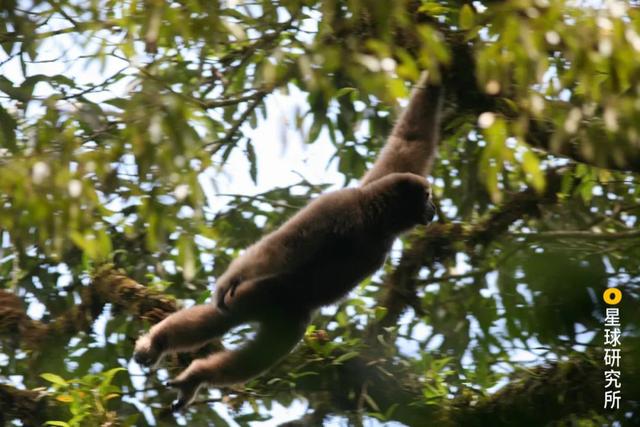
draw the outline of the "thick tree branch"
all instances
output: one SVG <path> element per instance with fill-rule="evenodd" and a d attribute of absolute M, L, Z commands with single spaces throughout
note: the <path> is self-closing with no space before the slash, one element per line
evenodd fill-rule
<path fill-rule="evenodd" d="M 482 398 L 472 405 L 465 401 L 456 402 L 450 418 L 455 424 L 472 427 L 489 425 L 503 427 L 518 425 L 525 427 L 543 426 L 555 421 L 560 421 L 572 414 L 604 413 L 602 402 L 604 384 L 601 365 L 584 355 L 577 355 L 569 361 L 535 368 L 520 375 L 495 394 Z"/>
<path fill-rule="evenodd" d="M 174 299 L 156 291 L 151 290 L 147 287 L 138 283 L 125 275 L 120 271 L 109 267 L 105 267 L 96 274 L 93 278 L 91 289 L 100 300 L 101 303 L 109 302 L 121 308 L 127 313 L 136 318 L 146 320 L 152 323 L 156 323 L 179 309 Z"/>
<path fill-rule="evenodd" d="M 6 384 L 0 384 L 0 425 L 4 426 L 10 421 L 14 419 L 20 419 L 25 426 L 41 426 L 46 419 L 45 417 L 47 404 L 46 392 L 31 390 L 22 390 Z"/>
<path fill-rule="evenodd" d="M 177 310 L 176 301 L 164 295 L 153 291 L 129 278 L 120 272 L 109 267 L 104 267 L 94 276 L 90 286 L 82 290 L 81 295 L 82 302 L 48 323 L 33 320 L 26 314 L 24 306 L 20 298 L 6 291 L 0 290 L 0 338 L 12 341 L 15 346 L 23 346 L 30 349 L 37 349 L 46 344 L 48 340 L 57 339 L 67 340 L 80 331 L 88 330 L 96 319 L 102 312 L 105 303 L 110 303 L 137 318 L 147 320 L 151 323 L 155 323 Z"/>
<path fill-rule="evenodd" d="M 392 419 L 408 425 L 424 425 L 427 419 L 431 425 L 446 426 L 483 426 L 487 425 L 508 426 L 516 425 L 531 426 L 545 425 L 553 421 L 560 421 L 574 414 L 604 413 L 602 406 L 603 377 L 601 367 L 598 362 L 599 354 L 576 354 L 567 361 L 554 363 L 521 371 L 497 393 L 486 396 L 468 393 L 447 405 L 430 405 L 422 398 L 424 382 L 402 364 L 388 359 L 376 359 L 361 355 L 337 366 L 329 361 L 315 357 L 305 346 L 291 356 L 277 368 L 275 375 L 285 375 L 297 364 L 305 364 L 305 368 L 320 375 L 302 377 L 296 381 L 296 390 L 307 396 L 318 395 L 322 406 L 330 403 L 334 414 L 357 413 L 359 402 L 364 402 L 366 411 L 384 413 L 393 408 Z M 631 372 L 632 357 L 628 354 L 629 366 L 624 366 L 625 372 Z M 367 393 L 366 399 L 361 399 L 360 393 Z M 274 395 L 279 391 L 269 385 Z M 286 382 L 282 382 L 282 387 L 287 387 Z M 549 409 L 540 412 L 541 407 Z M 305 425 L 293 423 L 289 425 Z"/>
<path fill-rule="evenodd" d="M 640 150 L 625 141 L 611 141 L 607 144 L 596 144 L 592 145 L 593 150 L 581 150 L 579 142 L 570 135 L 560 135 L 550 122 L 536 119 L 529 117 L 526 127 L 526 141 L 533 147 L 538 148 L 554 155 L 570 158 L 574 161 L 608 169 L 640 173 Z M 452 53 L 452 62 L 444 74 L 444 83 L 447 93 L 452 95 L 455 100 L 457 114 L 461 114 L 465 112 L 477 116 L 484 112 L 489 111 L 500 113 L 508 119 L 519 119 L 518 115 L 503 98 L 487 94 L 477 86 L 476 64 L 473 48 L 461 33 L 451 31 L 445 27 L 439 26 L 439 30 L 446 34 L 446 38 Z M 602 138 L 609 138 L 604 134 Z"/>
<path fill-rule="evenodd" d="M 419 270 L 426 265 L 430 265 L 437 261 L 443 262 L 455 256 L 454 246 L 462 241 L 471 250 L 477 245 L 486 246 L 501 235 L 517 220 L 526 216 L 538 216 L 538 204 L 549 204 L 555 202 L 557 193 L 560 188 L 560 177 L 550 173 L 547 177 L 547 187 L 542 195 L 530 189 L 514 195 L 485 219 L 474 226 L 466 227 L 460 224 L 432 224 L 425 229 L 416 231 L 409 237 L 407 247 L 404 251 L 397 267 L 383 279 L 383 288 L 387 290 L 380 300 L 380 304 L 387 309 L 387 315 L 376 325 L 370 326 L 368 337 L 374 337 L 385 327 L 395 325 L 406 307 L 415 299 L 416 288 L 420 283 L 417 278 Z"/>
<path fill-rule="evenodd" d="M 303 422 L 313 421 L 317 425 L 330 413 L 355 413 L 361 401 L 367 411 L 385 413 L 392 408 L 392 419 L 408 425 L 423 425 L 426 419 L 434 425 L 449 426 L 538 426 L 565 419 L 570 416 L 594 413 L 605 414 L 602 403 L 603 379 L 602 368 L 598 362 L 600 354 L 576 354 L 568 360 L 519 372 L 508 384 L 495 394 L 484 396 L 470 393 L 448 404 L 439 406 L 428 404 L 422 397 L 423 381 L 402 363 L 394 363 L 392 359 L 372 359 L 362 355 L 338 364 L 316 356 L 310 348 L 303 346 L 275 369 L 274 375 L 286 377 L 292 366 L 304 364 L 306 368 L 319 374 L 296 379 L 296 390 L 307 395 L 319 394 L 325 403 L 322 409 L 296 422 L 285 424 L 290 426 L 309 425 Z M 42 420 L 34 418 L 46 414 L 47 394 L 41 391 L 23 390 L 0 384 L 0 421 L 20 419 L 28 426 L 41 425 Z M 637 373 L 632 355 L 626 352 L 621 359 L 627 363 L 621 368 L 628 376 Z M 290 393 L 290 383 L 284 381 L 268 385 L 273 397 L 280 392 Z M 361 393 L 366 393 L 366 398 L 361 399 Z"/>

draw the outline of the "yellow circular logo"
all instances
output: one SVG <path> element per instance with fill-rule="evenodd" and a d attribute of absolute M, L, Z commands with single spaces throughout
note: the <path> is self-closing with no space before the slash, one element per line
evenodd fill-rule
<path fill-rule="evenodd" d="M 621 301 L 622 297 L 622 293 L 619 289 L 615 288 L 607 288 L 603 293 L 603 299 L 605 303 L 611 305 L 615 305 L 619 303 Z"/>

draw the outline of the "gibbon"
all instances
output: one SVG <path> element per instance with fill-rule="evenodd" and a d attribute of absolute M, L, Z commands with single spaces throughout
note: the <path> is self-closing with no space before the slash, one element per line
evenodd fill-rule
<path fill-rule="evenodd" d="M 163 354 L 197 349 L 209 341 L 224 334 L 231 328 L 244 323 L 257 323 L 259 327 L 256 338 L 237 350 L 225 350 L 194 361 L 168 385 L 179 390 L 178 398 L 171 407 L 175 411 L 191 403 L 202 383 L 217 386 L 243 382 L 263 372 L 291 351 L 302 337 L 314 311 L 343 297 L 361 281 L 382 266 L 395 238 L 418 224 L 429 224 L 435 213 L 429 186 L 424 175 L 430 169 L 437 147 L 442 99 L 442 88 L 427 83 L 427 76 L 423 75 L 419 85 L 414 89 L 408 106 L 395 125 L 379 158 L 362 180 L 359 187 L 339 190 L 318 197 L 280 227 L 251 246 L 235 260 L 218 280 L 213 303 L 195 306 L 175 313 L 154 326 L 136 342 L 134 358 L 139 364 L 148 366 L 156 364 Z"/>

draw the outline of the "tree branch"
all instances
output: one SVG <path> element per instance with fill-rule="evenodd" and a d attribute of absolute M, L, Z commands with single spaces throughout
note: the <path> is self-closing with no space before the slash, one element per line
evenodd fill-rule
<path fill-rule="evenodd" d="M 445 34 L 447 41 L 452 52 L 452 62 L 444 74 L 444 83 L 447 93 L 452 94 L 455 99 L 458 114 L 468 113 L 477 116 L 486 111 L 492 111 L 502 114 L 508 119 L 520 119 L 519 115 L 512 109 L 513 101 L 508 105 L 504 98 L 487 94 L 477 86 L 476 63 L 473 48 L 460 32 L 449 30 L 445 25 L 439 25 L 438 29 Z M 613 150 L 603 144 L 594 146 L 594 152 L 590 155 L 585 155 L 586 150 L 581 150 L 578 142 L 572 139 L 570 135 L 560 135 L 550 122 L 529 117 L 525 125 L 527 130 L 525 136 L 527 143 L 550 154 L 568 158 L 574 161 L 608 169 L 640 173 L 640 150 L 630 145 L 626 141 L 615 140 L 610 142 L 610 146 L 622 151 Z"/>
<path fill-rule="evenodd" d="M 95 275 L 90 286 L 81 291 L 81 303 L 66 312 L 49 323 L 46 323 L 31 319 L 26 313 L 21 299 L 12 293 L 0 289 L 0 338 L 13 340 L 15 346 L 23 346 L 30 349 L 40 349 L 49 339 L 67 340 L 78 332 L 89 329 L 95 320 L 102 312 L 105 303 L 111 303 L 137 318 L 147 320 L 152 323 L 156 323 L 177 310 L 177 306 L 175 300 L 162 294 L 152 291 L 107 265 L 98 271 Z"/>
<path fill-rule="evenodd" d="M 640 238 L 640 230 L 603 233 L 584 230 L 568 230 L 566 231 L 551 231 L 535 233 L 511 233 L 509 236 L 517 238 L 524 238 L 528 240 L 545 240 L 568 239 L 577 239 L 600 240 L 612 241 L 622 239 L 627 239 Z"/>
<path fill-rule="evenodd" d="M 573 414 L 604 413 L 602 402 L 604 386 L 602 367 L 596 363 L 587 355 L 575 355 L 573 359 L 560 363 L 555 363 L 549 366 L 541 366 L 521 373 L 497 393 L 482 398 L 470 405 L 471 402 L 460 399 L 454 406 L 450 419 L 457 425 L 462 425 L 471 427 L 488 425 L 506 427 L 515 425 L 527 427 L 540 426 L 559 421 Z"/>
<path fill-rule="evenodd" d="M 204 147 L 210 148 L 211 154 L 214 154 L 226 145 L 233 142 L 240 128 L 248 118 L 261 103 L 267 95 L 271 93 L 270 91 L 264 90 L 255 93 L 251 98 L 251 102 L 243 112 L 240 117 L 236 120 L 223 138 L 216 141 L 204 144 Z"/>
<path fill-rule="evenodd" d="M 46 419 L 45 417 L 47 404 L 47 393 L 43 391 L 29 390 L 22 390 L 7 384 L 0 384 L 0 425 L 4 425 L 14 419 L 19 419 L 27 426 L 41 426 Z"/>
<path fill-rule="evenodd" d="M 338 365 L 316 355 L 307 347 L 302 347 L 278 367 L 275 375 L 286 376 L 296 364 L 305 363 L 305 371 L 317 371 L 318 375 L 300 377 L 296 381 L 296 390 L 307 396 L 319 395 L 320 406 L 329 404 L 332 409 L 328 412 L 321 411 L 322 417 L 331 414 L 357 413 L 363 384 L 369 384 L 366 388 L 367 398 L 363 400 L 366 412 L 385 413 L 392 410 L 391 419 L 407 425 L 423 425 L 427 419 L 434 425 L 446 426 L 538 426 L 562 420 L 572 415 L 581 415 L 594 412 L 604 414 L 602 402 L 603 379 L 601 366 L 595 361 L 599 359 L 599 354 L 575 354 L 567 361 L 551 363 L 520 371 L 497 393 L 487 395 L 468 393 L 446 405 L 430 405 L 423 397 L 424 379 L 419 378 L 407 366 L 392 359 L 372 358 L 362 354 Z M 269 384 L 273 396 L 279 392 L 278 387 L 290 387 L 287 381 Z M 630 373 L 634 371 L 631 353 L 622 360 L 629 360 L 622 369 Z M 292 426 L 305 425 L 293 422 Z"/>
<path fill-rule="evenodd" d="M 373 338 L 386 327 L 395 325 L 406 307 L 415 297 L 417 286 L 421 283 L 417 278 L 418 272 L 423 266 L 432 264 L 437 261 L 443 262 L 455 256 L 454 246 L 461 241 L 471 249 L 478 245 L 486 246 L 505 232 L 512 223 L 524 216 L 539 216 L 538 205 L 554 203 L 562 181 L 554 172 L 547 175 L 547 186 L 544 194 L 538 194 L 530 189 L 514 195 L 505 203 L 492 212 L 487 218 L 474 226 L 464 226 L 460 224 L 432 224 L 425 229 L 414 232 L 410 237 L 397 267 L 383 279 L 383 287 L 386 291 L 379 303 L 388 310 L 385 316 L 378 324 L 369 326 L 368 337 Z"/>

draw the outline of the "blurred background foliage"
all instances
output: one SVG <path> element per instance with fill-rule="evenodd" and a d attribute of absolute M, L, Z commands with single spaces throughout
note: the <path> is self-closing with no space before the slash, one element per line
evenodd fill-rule
<path fill-rule="evenodd" d="M 264 1 L 152 0 L 32 1 L 2 0 L 0 10 L 0 421 L 21 425 L 174 425 L 222 425 L 272 419 L 274 403 L 302 405 L 308 412 L 298 423 L 361 424 L 375 420 L 422 426 L 427 416 L 441 425 L 600 425 L 614 421 L 630 426 L 640 418 L 638 367 L 640 277 L 640 196 L 640 5 L 635 1 L 425 1 L 300 0 Z M 148 379 L 130 362 L 133 340 L 144 327 L 175 309 L 175 303 L 202 303 L 208 298 L 217 277 L 240 250 L 274 228 L 330 184 L 303 179 L 256 195 L 233 194 L 222 209 L 213 209 L 218 179 L 225 174 L 259 176 L 255 138 L 273 139 L 274 150 L 281 148 L 277 136 L 246 132 L 276 114 L 264 103 L 275 94 L 305 97 L 304 108 L 296 108 L 291 123 L 308 144 L 330 143 L 342 185 L 354 184 L 377 155 L 414 82 L 424 68 L 446 88 L 441 147 L 432 180 L 439 207 L 438 222 L 399 241 L 384 269 L 359 287 L 348 300 L 319 314 L 298 350 L 273 371 L 243 387 L 227 388 L 179 415 L 163 411 L 173 396 L 160 385 L 166 370 Z M 623 291 L 622 410 L 602 410 L 603 289 L 615 285 Z M 245 171 L 225 167 L 234 152 L 247 158 Z M 226 344 L 240 343 L 250 330 L 239 329 Z M 188 359 L 172 359 L 168 372 L 175 373 Z M 119 280 L 102 280 L 109 269 Z M 145 286 L 120 280 L 122 274 Z"/>

